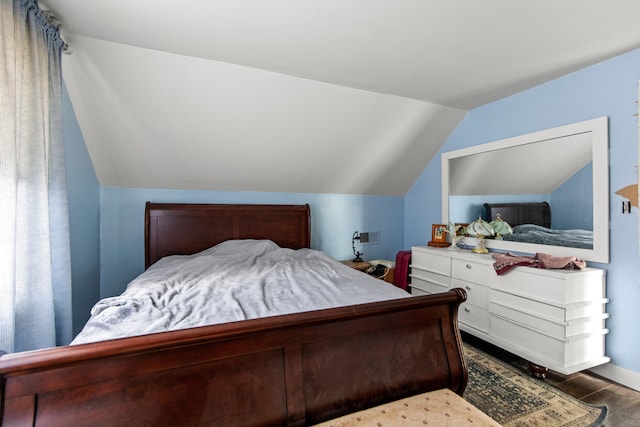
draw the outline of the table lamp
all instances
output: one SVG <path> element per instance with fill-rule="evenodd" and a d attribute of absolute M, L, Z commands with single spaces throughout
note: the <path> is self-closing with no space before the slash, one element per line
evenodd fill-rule
<path fill-rule="evenodd" d="M 500 213 L 496 213 L 496 219 L 490 223 L 490 225 L 494 232 L 497 240 L 502 240 L 502 236 L 505 235 L 511 234 L 513 230 L 509 224 L 506 221 L 502 220 Z"/>
<path fill-rule="evenodd" d="M 476 237 L 477 241 L 477 246 L 471 250 L 474 253 L 486 253 L 490 252 L 486 248 L 484 242 L 485 236 L 494 236 L 494 231 L 490 224 L 486 222 L 480 217 L 471 223 L 467 227 L 467 231 L 470 236 Z"/>

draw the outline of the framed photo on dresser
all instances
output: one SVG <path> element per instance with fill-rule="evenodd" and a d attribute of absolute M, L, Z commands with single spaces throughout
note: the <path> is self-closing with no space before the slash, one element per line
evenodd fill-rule
<path fill-rule="evenodd" d="M 439 247 L 446 247 L 451 245 L 447 241 L 447 224 L 432 224 L 432 237 L 430 242 L 428 242 L 428 246 Z"/>

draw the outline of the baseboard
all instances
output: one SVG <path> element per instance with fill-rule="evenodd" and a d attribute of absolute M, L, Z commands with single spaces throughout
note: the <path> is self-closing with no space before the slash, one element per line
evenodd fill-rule
<path fill-rule="evenodd" d="M 607 363 L 590 369 L 594 373 L 617 383 L 640 392 L 640 373 L 620 367 L 611 363 Z"/>

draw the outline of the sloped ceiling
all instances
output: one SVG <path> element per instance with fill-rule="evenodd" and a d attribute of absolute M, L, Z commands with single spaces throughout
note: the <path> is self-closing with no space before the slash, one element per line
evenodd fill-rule
<path fill-rule="evenodd" d="M 369 1 L 316 0 L 230 1 L 188 0 L 175 2 L 108 0 L 48 0 L 41 3 L 63 21 L 63 36 L 74 52 L 63 57 L 63 76 L 101 186 L 398 195 L 405 194 L 468 110 L 611 57 L 640 47 L 640 3 L 636 0 L 539 0 L 532 2 L 459 0 Z"/>
<path fill-rule="evenodd" d="M 465 195 L 479 195 L 496 194 L 500 195 L 519 194 L 551 194 L 576 173 L 593 161 L 592 142 L 593 137 L 591 132 L 584 132 L 565 136 L 491 151 L 486 151 L 451 159 L 449 165 L 450 171 L 449 194 L 454 196 Z M 542 175 L 539 171 L 546 171 Z"/>

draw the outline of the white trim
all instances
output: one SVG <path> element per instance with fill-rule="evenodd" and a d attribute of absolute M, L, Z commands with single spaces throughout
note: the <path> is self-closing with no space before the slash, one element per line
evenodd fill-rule
<path fill-rule="evenodd" d="M 611 363 L 607 363 L 590 369 L 589 370 L 596 374 L 615 382 L 640 392 L 640 373 L 620 367 Z"/>

